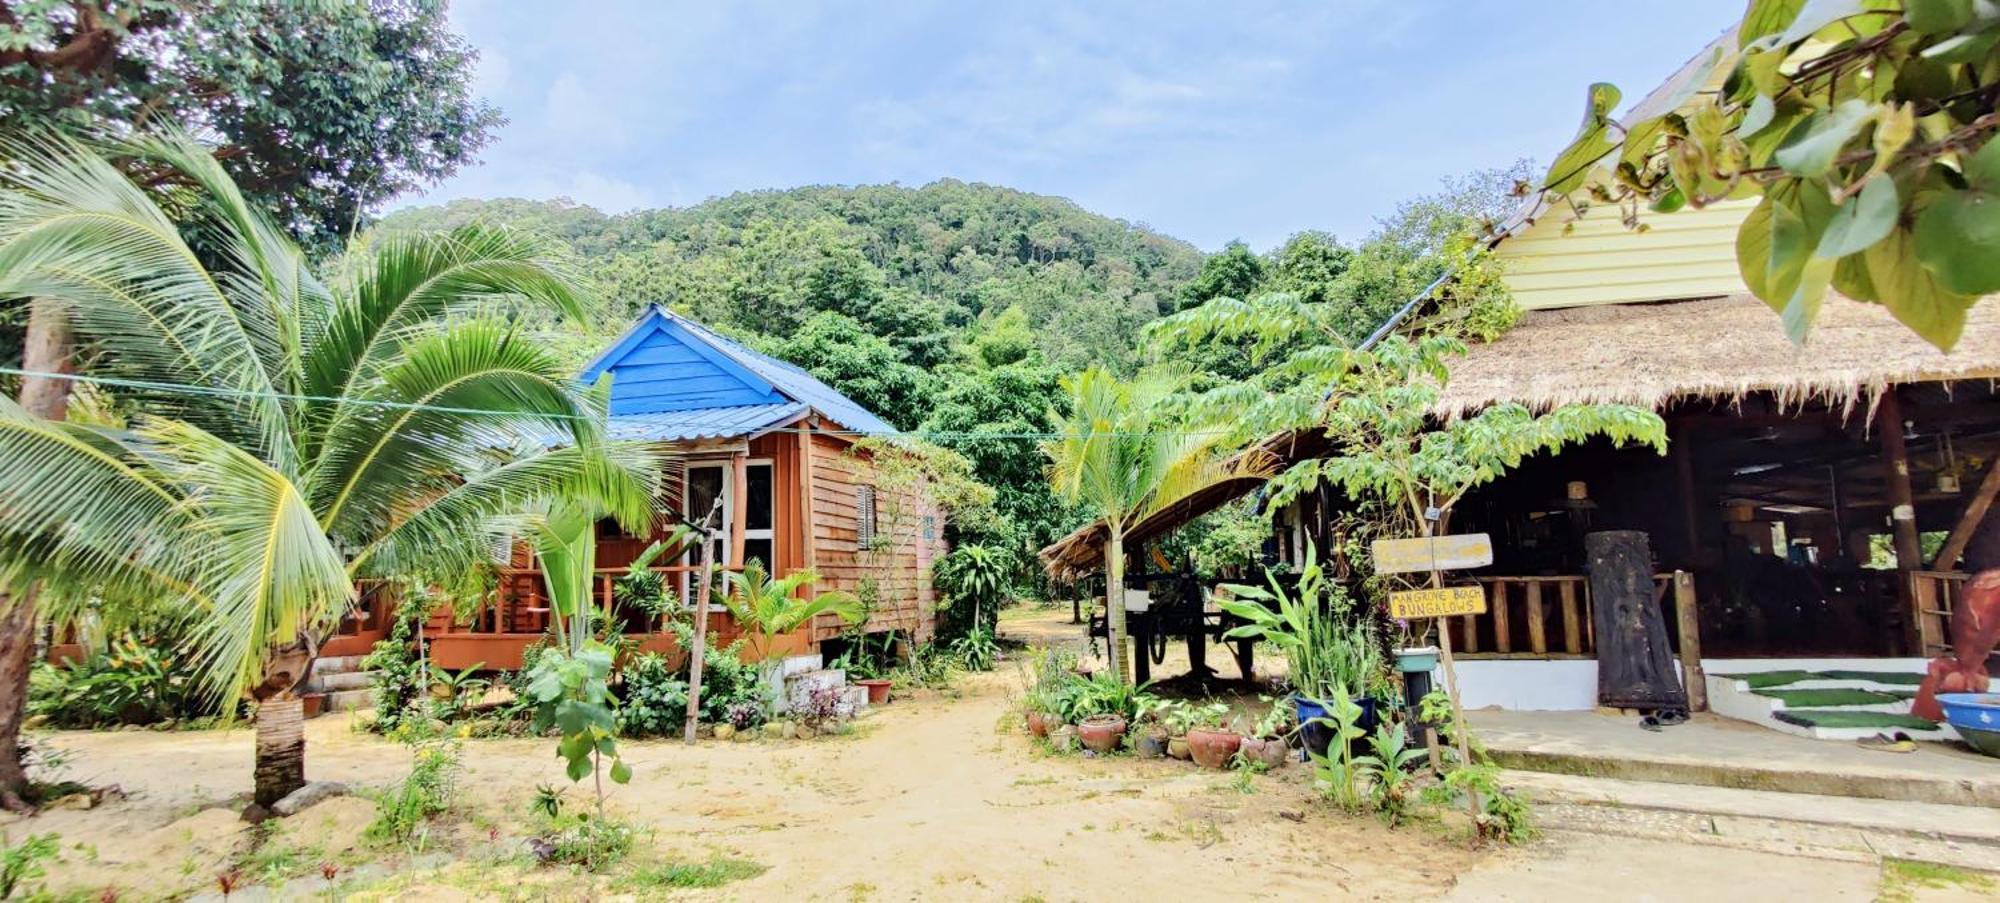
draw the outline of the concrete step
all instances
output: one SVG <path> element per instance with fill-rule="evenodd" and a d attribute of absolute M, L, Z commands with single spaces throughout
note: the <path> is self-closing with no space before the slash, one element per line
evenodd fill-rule
<path fill-rule="evenodd" d="M 1984 807 L 1707 787 L 1528 772 L 1508 771 L 1502 782 L 1535 800 L 1538 825 L 1553 830 L 1644 837 L 1755 849 L 1767 845 L 1787 854 L 1830 859 L 1889 857 L 1988 871 L 2000 868 L 2000 810 Z"/>
<path fill-rule="evenodd" d="M 324 656 L 316 659 L 313 664 L 312 673 L 314 675 L 355 672 L 361 670 L 361 664 L 365 656 L 359 655 L 349 655 L 347 656 Z"/>
<path fill-rule="evenodd" d="M 1699 714 L 1686 724 L 1652 732 L 1639 729 L 1636 718 L 1582 713 L 1479 710 L 1465 713 L 1475 733 L 1499 764 L 1514 769 L 1649 782 L 2000 808 L 2000 763 L 1950 744 L 1924 742 L 1917 751 L 1901 754 L 1861 748 L 1852 743 L 1821 742 L 1712 714 Z"/>
<path fill-rule="evenodd" d="M 845 701 L 845 692 L 848 688 L 844 670 L 819 668 L 789 674 L 784 677 L 784 692 L 781 698 L 785 701 L 784 710 L 788 711 L 800 705 L 813 693 L 823 689 L 841 690 Z"/>
<path fill-rule="evenodd" d="M 323 693 L 367 688 L 379 672 L 372 671 L 323 672 L 317 672 L 305 682 L 306 692 L 313 693 Z"/>
<path fill-rule="evenodd" d="M 351 689 L 319 694 L 323 696 L 322 712 L 334 712 L 367 709 L 372 707 L 372 693 L 366 689 Z"/>

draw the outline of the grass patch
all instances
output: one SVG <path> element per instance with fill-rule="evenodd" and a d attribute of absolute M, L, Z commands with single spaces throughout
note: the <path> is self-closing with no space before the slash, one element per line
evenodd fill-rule
<path fill-rule="evenodd" d="M 1828 688 L 1824 689 L 1761 689 L 1752 691 L 1757 695 L 1782 701 L 1789 709 L 1806 708 L 1818 708 L 1890 704 L 1909 697 L 1899 694 L 1847 688 Z"/>
<path fill-rule="evenodd" d="M 1785 722 L 1809 727 L 1880 729 L 1935 732 L 1939 726 L 1924 719 L 1908 715 L 1874 712 L 1837 710 L 1819 711 L 1804 710 L 1795 712 L 1787 711 L 1774 713 L 1773 717 Z"/>
<path fill-rule="evenodd" d="M 1920 888 L 1941 889 L 1955 886 L 1974 891 L 1990 893 L 1996 889 L 1995 880 L 1990 876 L 1941 864 L 1889 858 L 1883 860 L 1878 899 L 1887 903 L 1907 903 L 1915 898 L 1914 891 Z"/>
<path fill-rule="evenodd" d="M 770 867 L 750 860 L 718 856 L 702 862 L 670 862 L 637 870 L 620 884 L 634 889 L 657 888 L 700 889 L 718 888 L 734 882 L 758 877 L 768 871 Z"/>

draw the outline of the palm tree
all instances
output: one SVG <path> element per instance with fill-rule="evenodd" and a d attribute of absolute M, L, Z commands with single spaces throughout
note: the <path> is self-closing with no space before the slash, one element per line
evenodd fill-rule
<path fill-rule="evenodd" d="M 761 561 L 752 558 L 740 572 L 725 572 L 722 577 L 724 584 L 723 605 L 750 637 L 751 648 L 767 669 L 773 664 L 769 660 L 770 647 L 777 637 L 797 630 L 823 614 L 834 614 L 849 625 L 860 621 L 865 612 L 861 600 L 853 593 L 837 590 L 804 597 L 802 591 L 821 580 L 820 575 L 810 568 L 794 570 L 782 578 L 772 579 Z"/>
<path fill-rule="evenodd" d="M 1105 527 L 1104 558 L 1109 667 L 1122 680 L 1127 679 L 1126 620 L 1124 603 L 1126 533 L 1146 516 L 1222 480 L 1259 475 L 1268 467 L 1250 457 L 1226 458 L 1222 453 L 1226 430 L 1188 421 L 1168 408 L 1180 382 L 1157 373 L 1126 381 L 1097 366 L 1063 379 L 1069 414 L 1051 413 L 1056 438 L 1044 444 L 1049 476 L 1057 496 L 1094 514 Z"/>
<path fill-rule="evenodd" d="M 194 617 L 193 657 L 228 710 L 245 698 L 256 702 L 256 803 L 267 806 L 304 783 L 303 707 L 295 690 L 365 579 L 455 574 L 493 556 L 556 499 L 581 499 L 629 524 L 644 524 L 660 471 L 651 449 L 601 440 L 605 391 L 578 389 L 563 361 L 499 317 L 510 306 L 580 312 L 578 291 L 532 240 L 476 226 L 438 235 L 390 235 L 355 253 L 337 285 L 316 280 L 299 250 L 247 203 L 208 152 L 184 136 L 136 138 L 119 151 L 146 157 L 179 186 L 164 195 L 177 215 L 95 153 L 63 138 L 21 139 L 0 149 L 0 297 L 34 297 L 60 306 L 92 352 L 84 372 L 140 413 L 118 429 L 41 419 L 8 402 L 0 410 L 0 586 L 93 596 L 110 604 L 167 603 Z"/>

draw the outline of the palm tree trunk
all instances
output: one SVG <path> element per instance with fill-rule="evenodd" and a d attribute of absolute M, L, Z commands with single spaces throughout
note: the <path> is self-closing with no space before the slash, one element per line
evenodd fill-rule
<path fill-rule="evenodd" d="M 19 598 L 10 600 L 0 593 L 0 605 L 6 609 L 0 616 L 0 807 L 12 811 L 26 811 L 32 808 L 27 801 L 29 783 L 21 757 L 20 731 L 28 692 L 28 678 L 36 647 L 34 595 L 32 587 Z M 26 331 L 22 368 L 28 372 L 69 373 L 70 328 L 66 317 L 51 302 L 39 300 L 32 303 Z M 24 376 L 19 401 L 28 413 L 50 420 L 65 419 L 70 381 L 61 378 Z"/>
<path fill-rule="evenodd" d="M 267 809 L 281 799 L 305 785 L 304 769 L 305 739 L 303 733 L 303 701 L 289 690 L 258 703 L 255 719 L 255 778 L 254 803 Z"/>
<path fill-rule="evenodd" d="M 1107 641 L 1108 666 L 1121 682 L 1129 682 L 1129 651 L 1126 647 L 1126 613 L 1124 604 L 1125 566 L 1122 531 L 1114 526 L 1110 530 L 1105 549 Z"/>

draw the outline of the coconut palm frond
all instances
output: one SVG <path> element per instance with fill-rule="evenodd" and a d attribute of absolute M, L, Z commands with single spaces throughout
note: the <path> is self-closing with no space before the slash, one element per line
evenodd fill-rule
<path fill-rule="evenodd" d="M 532 441 L 544 442 L 572 433 L 572 420 L 595 421 L 591 404 L 575 390 L 563 361 L 543 347 L 520 336 L 511 326 L 491 321 L 471 321 L 425 337 L 405 347 L 383 367 L 375 383 L 343 405 L 318 448 L 311 492 L 328 529 L 337 535 L 367 535 L 361 525 L 384 522 L 408 494 L 406 484 L 411 474 L 454 474 L 493 450 Z"/>
<path fill-rule="evenodd" d="M 208 431 L 272 455 L 289 454 L 291 439 L 282 402 L 287 326 L 272 317 L 270 306 L 244 287 L 260 280 L 211 273 L 172 219 L 116 168 L 71 139 L 43 136 L 0 143 L 0 154 L 18 163 L 0 175 L 0 295 L 46 299 L 63 307 L 78 334 L 89 337 L 103 352 L 98 368 L 110 375 L 157 383 L 192 383 L 216 394 L 161 393 L 128 386 L 124 393 L 154 411 L 201 424 Z"/>
<path fill-rule="evenodd" d="M 455 314 L 494 312 L 496 303 L 526 302 L 581 320 L 583 295 L 576 279 L 554 260 L 548 242 L 507 230 L 471 224 L 448 233 L 395 233 L 374 238 L 354 275 L 344 281 L 341 299 L 322 323 L 310 324 L 303 395 L 342 398 L 374 376 L 380 363 L 394 357 L 415 332 L 436 326 Z"/>
<path fill-rule="evenodd" d="M 487 559 L 494 547 L 537 529 L 552 506 L 565 502 L 590 512 L 592 520 L 609 516 L 630 527 L 648 522 L 653 499 L 660 495 L 662 451 L 649 443 L 607 442 L 585 447 L 572 446 L 536 452 L 483 471 L 468 474 L 455 486 L 432 497 L 409 502 L 406 515 L 357 549 L 350 567 L 357 576 L 391 575 L 429 568 L 461 568 Z"/>
<path fill-rule="evenodd" d="M 267 653 L 307 635 L 324 635 L 356 595 L 343 559 L 294 483 L 282 472 L 240 448 L 183 422 L 152 419 L 142 423 L 137 432 L 151 445 L 153 466 L 197 503 L 201 515 L 191 538 L 204 550 L 201 583 L 209 587 L 215 611 L 194 630 L 195 653 L 223 698 L 234 698 L 257 680 Z"/>

